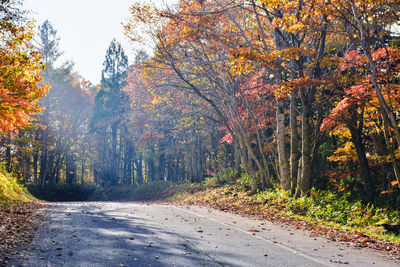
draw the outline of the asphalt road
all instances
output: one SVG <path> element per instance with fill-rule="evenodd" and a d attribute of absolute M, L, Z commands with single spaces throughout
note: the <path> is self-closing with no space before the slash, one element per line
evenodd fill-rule
<path fill-rule="evenodd" d="M 289 227 L 275 225 L 268 222 L 254 220 L 236 215 L 198 207 L 180 207 L 165 205 L 151 205 L 143 203 L 86 202 L 84 203 L 61 203 L 50 208 L 44 224 L 42 225 L 30 246 L 17 258 L 10 262 L 9 266 L 53 267 L 58 266 L 84 267 L 89 266 L 246 266 L 335 266 L 343 264 L 347 266 L 400 266 L 400 264 L 386 258 L 376 252 L 365 249 L 358 249 L 346 244 L 331 242 L 323 238 L 316 238 L 304 231 L 294 230 Z"/>

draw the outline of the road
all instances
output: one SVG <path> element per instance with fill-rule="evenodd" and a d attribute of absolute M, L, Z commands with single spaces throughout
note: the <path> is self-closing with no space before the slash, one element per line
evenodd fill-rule
<path fill-rule="evenodd" d="M 9 266 L 53 267 L 58 266 L 84 267 L 95 266 L 253 266 L 337 266 L 343 264 L 347 266 L 400 266 L 399 264 L 367 249 L 358 249 L 345 244 L 330 241 L 326 239 L 312 236 L 307 232 L 273 224 L 269 222 L 254 220 L 241 216 L 199 207 L 182 207 L 141 203 L 95 202 L 82 202 L 80 203 L 60 203 L 50 208 L 43 224 L 29 247 L 17 258 L 10 262 Z"/>

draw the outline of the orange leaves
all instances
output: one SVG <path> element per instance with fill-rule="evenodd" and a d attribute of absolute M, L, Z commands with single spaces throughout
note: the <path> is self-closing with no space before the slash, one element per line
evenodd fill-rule
<path fill-rule="evenodd" d="M 18 128 L 28 125 L 31 120 L 31 115 L 41 111 L 38 103 L 39 99 L 47 93 L 48 89 L 48 85 L 40 85 L 41 80 L 40 71 L 44 68 L 40 61 L 40 54 L 30 45 L 30 41 L 33 36 L 31 25 L 25 27 L 15 28 L 13 35 L 9 35 L 3 28 L 0 33 L 6 42 L 1 43 L 0 48 L 0 134 L 5 134 L 9 132 L 17 132 Z"/>

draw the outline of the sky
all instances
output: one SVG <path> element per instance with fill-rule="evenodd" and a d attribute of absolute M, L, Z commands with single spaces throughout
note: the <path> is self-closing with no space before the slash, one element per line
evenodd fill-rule
<path fill-rule="evenodd" d="M 121 43 L 131 63 L 135 55 L 135 48 L 140 50 L 140 47 L 134 47 L 123 34 L 122 22 L 126 22 L 129 15 L 128 9 L 134 0 L 66 0 L 24 0 L 24 9 L 32 10 L 30 17 L 36 20 L 37 25 L 42 24 L 47 18 L 57 31 L 60 38 L 60 50 L 64 51 L 64 54 L 60 61 L 71 60 L 75 62 L 75 70 L 94 84 L 100 83 L 102 66 L 105 58 L 106 51 L 112 39 L 115 38 Z"/>

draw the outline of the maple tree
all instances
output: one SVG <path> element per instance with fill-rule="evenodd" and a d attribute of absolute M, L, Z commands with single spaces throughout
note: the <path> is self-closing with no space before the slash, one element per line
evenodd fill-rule
<path fill-rule="evenodd" d="M 126 33 L 133 41 L 142 42 L 153 41 L 156 48 L 155 61 L 169 79 L 165 83 L 170 83 L 171 79 L 182 82 L 164 89 L 171 91 L 178 87 L 189 92 L 204 104 L 203 113 L 213 117 L 225 132 L 222 141 L 234 145 L 241 155 L 239 161 L 251 176 L 261 178 L 262 187 L 267 185 L 276 174 L 283 189 L 295 191 L 297 195 L 307 195 L 312 185 L 312 179 L 318 175 L 320 156 L 319 147 L 331 141 L 324 128 L 335 112 L 342 115 L 344 110 L 349 112 L 347 121 L 353 123 L 352 132 L 348 135 L 357 145 L 358 153 L 364 178 L 366 202 L 371 201 L 373 183 L 368 172 L 369 164 L 363 155 L 363 136 L 356 132 L 363 125 L 358 114 L 340 104 L 336 109 L 332 100 L 341 85 L 351 89 L 368 81 L 376 91 L 377 101 L 370 104 L 382 107 L 383 121 L 390 142 L 392 136 L 397 140 L 393 114 L 396 114 L 394 95 L 384 95 L 396 88 L 394 78 L 387 74 L 385 79 L 393 81 L 390 89 L 379 80 L 379 71 L 388 58 L 378 59 L 378 52 L 371 49 L 374 44 L 384 44 L 390 35 L 390 27 L 396 20 L 396 1 L 365 3 L 354 1 L 300 1 L 234 1 L 180 1 L 176 8 L 163 10 L 149 5 L 134 4 L 131 9 L 132 18 L 125 26 Z M 342 57 L 346 52 L 358 46 L 366 55 L 363 71 L 351 77 L 345 73 Z M 395 177 L 397 163 L 394 159 L 396 144 L 387 146 L 388 151 L 392 150 L 392 161 Z M 147 30 L 149 39 L 142 39 L 138 28 Z M 380 10 L 378 17 L 373 17 L 374 12 L 381 6 L 388 7 Z M 367 24 L 369 16 L 375 25 Z M 367 37 L 362 37 L 361 31 L 367 31 Z M 373 51 L 371 55 L 372 63 L 366 51 Z M 257 178 L 252 182 L 256 189 Z M 373 76 L 365 75 L 372 70 Z M 371 116 L 376 111 L 369 109 Z M 353 124 L 356 118 L 361 123 Z M 380 30 L 373 33 L 372 28 Z M 358 14 L 363 14 L 360 21 Z"/>
<path fill-rule="evenodd" d="M 39 105 L 40 98 L 45 96 L 49 86 L 40 83 L 42 79 L 40 72 L 44 67 L 40 61 L 41 57 L 38 51 L 34 49 L 30 42 L 33 37 L 33 31 L 31 22 L 21 26 L 4 22 L 0 27 L 0 33 L 1 37 L 0 46 L 0 133 L 2 134 L 17 132 L 19 128 L 29 125 L 32 120 L 32 115 L 38 112 L 42 111 Z"/>

